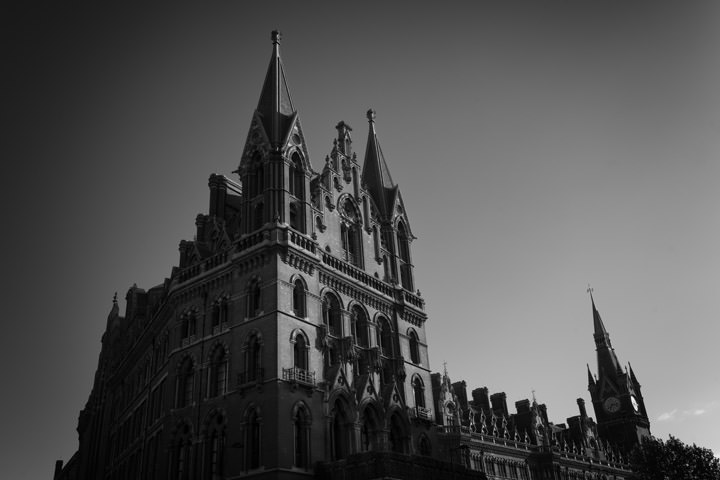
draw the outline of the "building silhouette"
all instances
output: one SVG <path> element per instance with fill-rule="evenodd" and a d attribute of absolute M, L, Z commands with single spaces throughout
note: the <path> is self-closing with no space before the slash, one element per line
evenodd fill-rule
<path fill-rule="evenodd" d="M 78 421 L 79 448 L 67 464 L 56 463 L 55 479 L 87 479 L 356 478 L 623 478 L 629 473 L 623 455 L 650 430 L 639 384 L 632 370 L 622 371 L 597 310 L 592 301 L 599 376 L 589 386 L 598 423 L 588 417 L 583 400 L 578 400 L 579 414 L 558 426 L 548 420 L 546 407 L 533 400 L 516 401 L 514 414 L 508 410 L 505 394 L 478 387 L 468 396 L 465 382 L 451 382 L 447 371 L 432 374 L 428 360 L 425 302 L 416 289 L 411 247 L 414 237 L 398 185 L 393 180 L 378 140 L 374 110 L 367 111 L 368 135 L 362 160 L 354 150 L 350 125 L 339 122 L 331 150 L 319 172 L 311 165 L 299 116 L 291 100 L 280 55 L 280 34 L 273 31 L 271 60 L 234 180 L 214 173 L 209 179 L 209 213 L 196 216 L 196 239 L 179 243 L 179 263 L 164 282 L 146 291 L 134 285 L 126 294 L 124 316 L 115 297 L 109 314 L 92 391 Z"/>

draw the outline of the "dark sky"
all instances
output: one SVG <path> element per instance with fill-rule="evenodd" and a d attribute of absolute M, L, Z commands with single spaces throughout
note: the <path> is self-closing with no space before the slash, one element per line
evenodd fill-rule
<path fill-rule="evenodd" d="M 192 238 L 195 214 L 207 211 L 207 177 L 213 172 L 229 175 L 236 168 L 270 57 L 270 30 L 283 31 L 282 54 L 293 100 L 300 114 L 315 170 L 321 169 L 339 119 L 352 124 L 356 149 L 363 153 L 367 132 L 365 110 L 377 109 L 377 131 L 394 180 L 399 183 L 416 240 L 413 245 L 417 284 L 427 302 L 430 366 L 438 372 L 445 361 L 453 379 L 507 393 L 510 404 L 535 393 L 557 424 L 576 413 L 575 399 L 587 395 L 585 363 L 596 369 L 588 282 L 622 363 L 630 361 L 642 384 L 653 432 L 719 450 L 720 388 L 717 347 L 720 256 L 720 135 L 720 5 L 716 2 L 583 2 L 358 2 L 350 6 L 333 2 L 185 2 L 121 3 L 27 2 L 2 8 L 2 178 L 5 332 L 0 338 L 3 386 L 0 478 L 49 478 L 55 459 L 68 459 L 77 447 L 76 419 L 88 396 L 113 292 L 122 296 L 134 282 L 146 289 L 163 281 L 177 261 L 179 240 Z"/>

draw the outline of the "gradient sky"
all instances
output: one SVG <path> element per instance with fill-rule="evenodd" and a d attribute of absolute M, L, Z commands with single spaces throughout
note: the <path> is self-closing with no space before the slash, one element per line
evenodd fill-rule
<path fill-rule="evenodd" d="M 51 478 L 55 459 L 67 460 L 77 448 L 76 420 L 90 392 L 106 318 L 115 290 L 122 298 L 133 282 L 146 289 L 162 282 L 178 259 L 178 242 L 193 237 L 195 214 L 207 211 L 209 173 L 230 174 L 237 166 L 271 53 L 270 30 L 283 31 L 282 54 L 293 100 L 299 111 L 315 169 L 321 170 L 340 119 L 352 124 L 356 148 L 362 156 L 367 134 L 366 109 L 377 109 L 377 131 L 394 180 L 400 185 L 416 240 L 413 244 L 416 282 L 427 302 L 429 351 L 432 369 L 441 371 L 445 361 L 452 379 L 507 392 L 509 404 L 535 394 L 556 424 L 577 413 L 576 398 L 589 399 L 585 364 L 596 370 L 588 282 L 621 363 L 631 362 L 642 386 L 654 436 L 673 436 L 720 452 L 719 294 L 720 286 L 720 2 L 435 2 L 431 4 L 365 1 L 349 5 L 332 2 L 200 2 L 145 6 L 24 2 L 22 7 L 2 6 L 2 119 L 3 297 L 5 333 L 0 338 L 0 371 L 3 380 L 0 478 L 12 479 Z"/>

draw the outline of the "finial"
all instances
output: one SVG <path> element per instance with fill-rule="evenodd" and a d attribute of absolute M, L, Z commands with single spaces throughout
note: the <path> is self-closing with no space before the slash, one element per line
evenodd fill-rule
<path fill-rule="evenodd" d="M 271 36 L 273 44 L 280 44 L 280 39 L 281 41 L 282 36 L 281 32 L 277 30 L 273 30 L 271 34 Z"/>
<path fill-rule="evenodd" d="M 537 403 L 536 398 L 535 391 L 534 389 L 530 391 L 532 392 L 533 403 Z"/>
<path fill-rule="evenodd" d="M 367 117 L 368 119 L 371 123 L 374 122 L 374 121 L 376 117 L 376 111 L 372 108 L 367 111 Z"/>
<path fill-rule="evenodd" d="M 588 287 L 586 291 L 586 292 L 590 294 L 590 295 L 592 299 L 592 295 L 594 290 L 588 282 Z"/>
<path fill-rule="evenodd" d="M 113 298 L 113 304 L 116 305 L 117 305 L 117 292 L 115 292 Z"/>

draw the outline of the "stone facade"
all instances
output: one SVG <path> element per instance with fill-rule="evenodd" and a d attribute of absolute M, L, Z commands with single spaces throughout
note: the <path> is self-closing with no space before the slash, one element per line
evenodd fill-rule
<path fill-rule="evenodd" d="M 529 401 L 516 402 L 517 414 L 508 414 L 504 394 L 488 395 L 487 389 L 476 389 L 468 401 L 464 382 L 451 383 L 447 374 L 431 374 L 427 352 L 425 303 L 415 286 L 411 248 L 414 237 L 399 188 L 393 181 L 377 138 L 374 110 L 368 111 L 367 146 L 362 163 L 352 148 L 351 126 L 340 121 L 330 150 L 319 172 L 311 165 L 300 120 L 289 93 L 280 54 L 280 34 L 274 31 L 271 61 L 234 180 L 221 175 L 209 176 L 210 210 L 196 217 L 196 239 L 179 243 L 179 263 L 164 282 L 147 290 L 134 286 L 127 291 L 124 316 L 115 298 L 108 318 L 92 392 L 78 422 L 79 450 L 65 467 L 57 464 L 55 479 L 115 479 L 337 478 L 341 471 L 348 478 L 554 478 L 555 472 L 602 472 L 612 479 L 627 475 L 620 454 L 598 439 L 598 428 L 583 410 L 563 428 L 548 422 L 545 407 Z"/>

